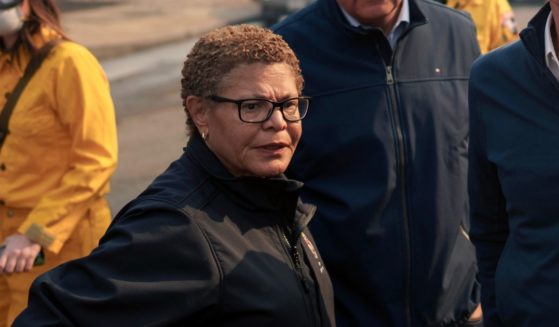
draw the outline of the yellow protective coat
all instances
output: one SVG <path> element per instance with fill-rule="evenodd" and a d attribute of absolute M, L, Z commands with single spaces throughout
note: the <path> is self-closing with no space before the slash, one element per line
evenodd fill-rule
<path fill-rule="evenodd" d="M 477 29 L 477 36 L 480 48 L 482 54 L 514 40 L 518 39 L 518 32 L 514 18 L 513 12 L 508 0 L 448 0 L 447 5 L 454 8 L 468 12 L 472 17 Z"/>
<path fill-rule="evenodd" d="M 74 42 L 62 42 L 54 49 L 28 84 L 15 107 L 9 125 L 9 133 L 0 152 L 0 244 L 9 235 L 18 232 L 39 243 L 46 252 L 46 265 L 34 268 L 31 272 L 0 275 L 0 325 L 9 324 L 26 305 L 28 289 L 32 280 L 40 273 L 62 262 L 88 254 L 95 247 L 111 220 L 110 210 L 103 196 L 109 191 L 109 179 L 116 167 L 117 155 L 117 143 L 115 115 L 107 79 L 98 62 L 88 50 Z M 30 59 L 29 53 L 21 50 L 14 59 L 7 53 L 0 53 L 0 111 L 6 103 L 5 94 L 11 91 L 21 77 Z M 40 46 L 49 40 L 59 36 L 45 28 L 34 39 L 35 45 Z"/>

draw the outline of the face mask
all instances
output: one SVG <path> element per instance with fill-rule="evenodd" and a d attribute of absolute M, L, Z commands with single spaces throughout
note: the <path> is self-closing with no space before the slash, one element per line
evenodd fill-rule
<path fill-rule="evenodd" d="M 0 10 L 0 36 L 3 36 L 18 32 L 22 27 L 24 22 L 23 18 L 23 14 L 21 10 L 21 6 L 16 6 L 9 9 Z"/>

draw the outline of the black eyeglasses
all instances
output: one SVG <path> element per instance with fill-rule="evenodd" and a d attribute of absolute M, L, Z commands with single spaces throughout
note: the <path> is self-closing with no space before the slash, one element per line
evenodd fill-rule
<path fill-rule="evenodd" d="M 208 97 L 213 101 L 221 103 L 233 103 L 237 105 L 239 117 L 241 121 L 249 123 L 259 123 L 267 121 L 271 117 L 273 112 L 276 107 L 280 108 L 280 110 L 284 119 L 289 122 L 296 122 L 301 120 L 306 116 L 310 101 L 310 97 L 302 96 L 288 99 L 281 102 L 275 102 L 264 99 L 243 99 L 235 100 L 213 95 Z"/>

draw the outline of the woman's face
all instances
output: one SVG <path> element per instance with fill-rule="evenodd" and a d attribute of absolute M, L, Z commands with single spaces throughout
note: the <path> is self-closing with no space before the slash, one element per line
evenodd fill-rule
<path fill-rule="evenodd" d="M 262 123 L 248 123 L 240 121 L 237 104 L 231 103 L 219 103 L 208 100 L 208 107 L 205 111 L 205 126 L 198 126 L 200 132 L 207 135 L 206 140 L 207 144 L 233 176 L 254 176 L 269 177 L 278 175 L 284 172 L 289 164 L 302 133 L 301 122 L 289 122 L 285 121 L 279 108 L 275 108 L 270 118 Z M 294 74 L 288 64 L 273 64 L 256 63 L 239 65 L 227 74 L 219 84 L 216 96 L 237 100 L 242 99 L 265 99 L 276 102 L 282 101 L 299 96 Z"/>

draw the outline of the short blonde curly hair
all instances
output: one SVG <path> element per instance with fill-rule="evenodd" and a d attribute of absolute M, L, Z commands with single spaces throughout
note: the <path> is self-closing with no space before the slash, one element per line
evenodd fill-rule
<path fill-rule="evenodd" d="M 296 81 L 297 91 L 301 94 L 303 87 L 303 78 L 298 60 L 293 51 L 280 35 L 274 34 L 271 30 L 253 25 L 242 24 L 218 28 L 202 36 L 195 44 L 183 65 L 181 84 L 181 96 L 187 116 L 187 131 L 189 135 L 198 134 L 197 129 L 188 113 L 186 106 L 186 97 L 193 95 L 203 97 L 213 94 L 225 75 L 241 64 L 264 63 L 284 63 L 292 68 Z"/>

